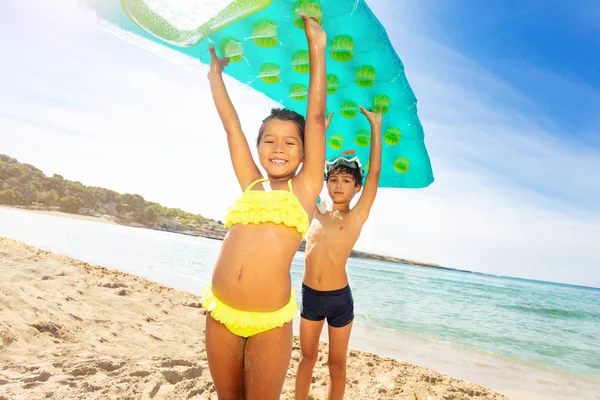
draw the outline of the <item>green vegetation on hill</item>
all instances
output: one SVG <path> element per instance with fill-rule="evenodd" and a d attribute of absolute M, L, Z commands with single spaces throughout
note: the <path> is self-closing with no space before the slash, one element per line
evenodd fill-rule
<path fill-rule="evenodd" d="M 178 209 L 164 207 L 157 203 L 147 201 L 141 196 L 137 194 L 122 194 L 103 188 L 87 186 L 79 182 L 65 179 L 60 175 L 56 174 L 50 177 L 46 176 L 41 170 L 29 164 L 19 163 L 16 159 L 0 154 L 0 204 L 61 211 L 69 213 L 108 217 L 118 223 L 148 227 L 156 229 L 190 233 L 205 234 L 207 230 L 221 231 L 222 227 L 220 223 L 197 214 L 188 213 Z"/>
<path fill-rule="evenodd" d="M 142 196 L 135 194 L 122 194 L 103 188 L 86 186 L 79 182 L 66 180 L 60 175 L 55 174 L 48 178 L 42 171 L 31 165 L 21 163 L 8 156 L 0 154 L 0 205 L 14 206 L 32 209 L 53 210 L 106 218 L 120 224 L 144 227 L 205 237 L 222 240 L 227 232 L 220 221 L 211 220 L 200 215 L 188 213 L 178 209 L 164 207 L 157 203 L 146 201 Z M 446 269 L 452 269 L 433 264 L 374 254 L 353 250 L 350 257 L 361 258 Z M 305 243 L 301 242 L 300 250 L 304 251 Z"/>

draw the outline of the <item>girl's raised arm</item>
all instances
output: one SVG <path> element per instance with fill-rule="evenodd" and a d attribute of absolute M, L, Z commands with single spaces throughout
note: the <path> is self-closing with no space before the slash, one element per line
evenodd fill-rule
<path fill-rule="evenodd" d="M 326 38 L 326 33 L 316 20 L 302 14 L 308 44 L 309 54 L 310 71 L 304 145 L 304 163 L 299 175 L 311 193 L 314 192 L 315 197 L 319 194 L 323 184 L 323 174 L 326 154 L 325 137 L 326 128 L 325 124 L 326 102 L 326 60 L 325 56 Z"/>
<path fill-rule="evenodd" d="M 211 56 L 211 64 L 208 76 L 213 99 L 224 128 L 227 134 L 228 145 L 231 159 L 235 173 L 241 188 L 243 191 L 253 181 L 261 177 L 261 173 L 254 161 L 246 138 L 242 130 L 239 118 L 226 89 L 223 79 L 222 72 L 224 68 L 228 63 L 228 59 L 221 59 L 217 57 L 214 47 L 211 45 L 209 49 Z"/>

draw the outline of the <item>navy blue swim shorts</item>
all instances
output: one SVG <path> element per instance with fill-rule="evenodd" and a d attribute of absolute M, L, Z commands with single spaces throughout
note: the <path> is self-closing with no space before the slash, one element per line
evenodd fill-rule
<path fill-rule="evenodd" d="M 354 304 L 351 290 L 349 285 L 341 289 L 328 291 L 319 291 L 302 284 L 302 302 L 301 317 L 311 321 L 321 321 L 326 318 L 329 326 L 340 328 L 345 326 L 352 322 L 354 318 Z"/>

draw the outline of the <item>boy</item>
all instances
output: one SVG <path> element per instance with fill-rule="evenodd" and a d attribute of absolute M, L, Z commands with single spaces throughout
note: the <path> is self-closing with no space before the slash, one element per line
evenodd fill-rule
<path fill-rule="evenodd" d="M 367 219 L 377 191 L 381 166 L 381 114 L 368 111 L 361 106 L 361 111 L 367 118 L 371 126 L 370 166 L 361 197 L 352 209 L 350 203 L 354 196 L 361 191 L 364 171 L 357 157 L 347 153 L 326 164 L 326 185 L 333 204 L 332 209 L 324 212 L 315 212 L 314 219 L 307 236 L 305 253 L 306 265 L 302 288 L 302 305 L 300 329 L 301 354 L 296 377 L 295 398 L 304 400 L 308 399 L 314 366 L 318 358 L 318 350 L 319 340 L 325 318 L 327 318 L 329 339 L 329 370 L 331 378 L 328 391 L 328 400 L 343 399 L 346 381 L 346 355 L 354 314 L 354 307 L 345 267 L 353 247 L 359 237 L 363 225 Z"/>

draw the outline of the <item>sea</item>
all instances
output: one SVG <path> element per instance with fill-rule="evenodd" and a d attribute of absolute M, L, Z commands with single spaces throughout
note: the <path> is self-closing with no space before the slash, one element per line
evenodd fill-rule
<path fill-rule="evenodd" d="M 360 259 L 349 259 L 347 269 L 354 297 L 356 318 L 349 346 L 417 364 L 507 393 L 527 393 L 549 399 L 600 399 L 600 289 L 594 288 Z M 140 276 L 173 288 L 199 294 L 210 278 L 221 244 L 218 240 L 55 216 L 7 208 L 0 208 L 0 236 L 16 239 L 40 248 L 94 264 Z M 304 254 L 298 251 L 293 261 L 291 272 L 293 285 L 300 294 Z M 323 339 L 328 340 L 325 328 Z"/>

